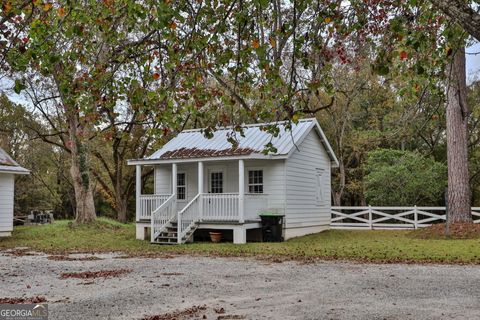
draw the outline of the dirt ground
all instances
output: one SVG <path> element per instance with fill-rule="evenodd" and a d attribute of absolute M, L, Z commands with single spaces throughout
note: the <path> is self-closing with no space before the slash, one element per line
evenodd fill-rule
<path fill-rule="evenodd" d="M 37 253 L 31 255 L 0 252 L 0 298 L 24 298 L 46 297 L 51 319 L 149 319 L 153 320 L 170 319 L 474 319 L 480 318 L 480 266 L 373 264 L 361 264 L 345 262 L 326 262 L 311 264 L 300 264 L 295 262 L 273 263 L 251 259 L 180 256 L 169 258 L 123 258 L 117 254 L 86 255 L 71 255 L 67 257 L 53 257 Z"/>

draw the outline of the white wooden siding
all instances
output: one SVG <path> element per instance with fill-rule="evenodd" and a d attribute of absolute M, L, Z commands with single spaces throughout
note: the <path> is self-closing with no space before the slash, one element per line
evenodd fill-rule
<path fill-rule="evenodd" d="M 282 214 L 285 212 L 285 181 L 284 160 L 245 160 L 245 186 L 248 186 L 248 170 L 263 170 L 264 186 L 264 192 L 267 196 L 268 202 L 268 208 Z M 209 193 L 209 182 L 210 172 L 220 170 L 224 172 L 224 193 L 238 193 L 239 188 L 238 181 L 238 160 L 232 161 L 204 162 L 204 192 Z M 178 172 L 186 172 L 187 176 L 187 201 L 179 203 L 178 208 L 179 210 L 196 196 L 198 192 L 198 163 L 187 163 L 183 164 L 178 164 Z M 155 192 L 158 194 L 167 194 L 171 193 L 171 165 L 157 165 L 155 168 Z"/>
<path fill-rule="evenodd" d="M 10 174 L 0 173 L 0 232 L 11 232 L 13 229 L 13 221 L 14 199 L 14 175 Z"/>
<path fill-rule="evenodd" d="M 293 153 L 286 161 L 286 228 L 325 226 L 330 224 L 330 210 L 331 206 L 330 193 L 331 174 L 330 163 L 330 158 L 325 150 L 317 133 L 313 129 Z M 317 202 L 317 179 L 316 174 L 319 169 L 322 170 L 321 187 L 323 190 L 321 201 Z"/>

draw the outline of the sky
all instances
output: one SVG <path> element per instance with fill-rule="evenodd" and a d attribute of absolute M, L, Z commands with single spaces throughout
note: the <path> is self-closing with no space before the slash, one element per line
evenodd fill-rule
<path fill-rule="evenodd" d="M 467 80 L 470 84 L 473 80 L 480 78 L 480 42 L 477 43 L 471 46 L 466 49 L 466 62 Z"/>

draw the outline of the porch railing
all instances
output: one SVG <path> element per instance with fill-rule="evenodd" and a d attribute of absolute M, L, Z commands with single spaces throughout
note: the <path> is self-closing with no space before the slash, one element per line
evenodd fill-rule
<path fill-rule="evenodd" d="M 172 194 L 163 204 L 161 204 L 158 208 L 152 212 L 151 219 L 151 242 L 155 241 L 155 239 L 161 232 L 165 230 L 166 225 L 170 222 L 175 220 L 177 214 L 176 207 L 176 194 Z"/>
<path fill-rule="evenodd" d="M 177 233 L 177 243 L 183 243 L 184 238 L 187 234 L 195 225 L 199 219 L 199 206 L 200 202 L 201 194 L 197 194 L 182 210 L 178 212 L 177 221 L 178 226 Z"/>
<path fill-rule="evenodd" d="M 409 207 L 376 207 L 378 206 L 350 207 L 343 206 L 339 207 L 332 207 L 331 212 L 331 227 L 338 229 L 415 229 L 429 226 L 432 224 L 446 221 L 445 207 L 421 207 L 417 206 Z M 471 207 L 474 223 L 480 223 L 480 207 Z"/>
<path fill-rule="evenodd" d="M 201 196 L 202 213 L 201 220 L 222 221 L 239 221 L 239 197 L 238 193 L 202 193 Z"/>
<path fill-rule="evenodd" d="M 139 217 L 136 218 L 138 219 L 150 219 L 151 217 L 152 212 L 161 206 L 170 196 L 170 194 L 150 194 L 148 195 L 141 195 L 140 198 L 140 208 Z"/>
<path fill-rule="evenodd" d="M 199 212 L 201 220 L 206 221 L 239 221 L 240 217 L 239 208 L 239 193 L 220 193 L 216 194 L 210 193 L 202 193 L 198 198 L 196 207 Z M 139 219 L 151 220 L 152 212 L 157 210 L 172 196 L 168 194 L 155 194 L 151 195 L 140 195 L 140 214 Z M 268 208 L 267 203 L 267 194 L 245 194 L 245 214 L 244 218 L 247 220 L 255 220 L 259 219 L 259 213 Z"/>

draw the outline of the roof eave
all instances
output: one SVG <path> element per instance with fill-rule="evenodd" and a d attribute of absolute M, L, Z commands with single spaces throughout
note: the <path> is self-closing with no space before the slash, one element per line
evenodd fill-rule
<path fill-rule="evenodd" d="M 14 170 L 0 169 L 0 173 L 13 174 L 23 175 L 27 175 L 30 174 L 30 170 L 24 169 L 26 168 L 20 168 L 24 170 Z"/>
<path fill-rule="evenodd" d="M 133 159 L 127 160 L 127 165 L 149 165 L 162 164 L 183 163 L 206 162 L 221 161 L 225 161 L 253 159 L 284 159 L 288 157 L 288 155 L 267 155 L 255 153 L 255 154 L 236 156 L 211 157 L 197 158 L 189 158 L 167 159 L 150 159 L 146 158 L 140 159 Z"/>

